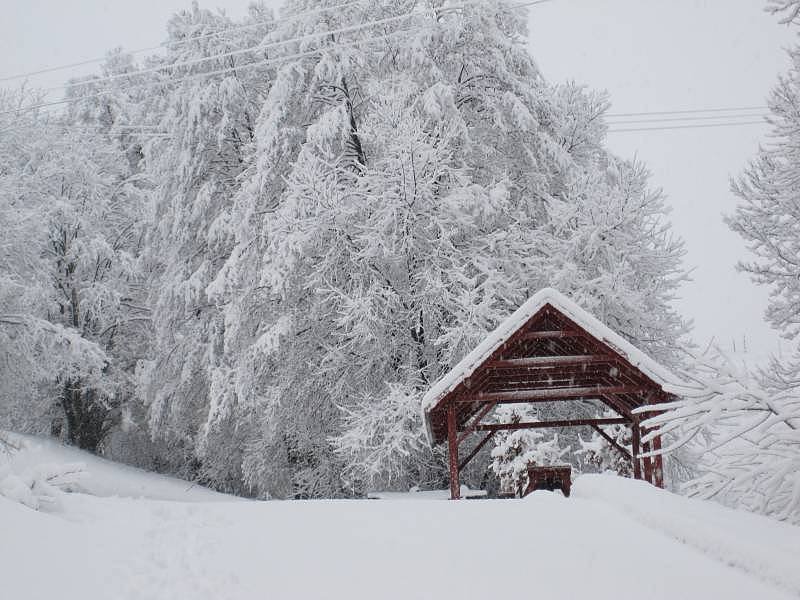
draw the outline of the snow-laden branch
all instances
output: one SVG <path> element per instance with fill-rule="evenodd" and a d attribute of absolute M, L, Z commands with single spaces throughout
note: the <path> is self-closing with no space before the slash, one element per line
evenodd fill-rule
<path fill-rule="evenodd" d="M 687 383 L 678 389 L 679 399 L 669 403 L 644 407 L 636 412 L 653 415 L 643 421 L 643 426 L 652 430 L 642 438 L 647 441 L 658 435 L 668 435 L 674 440 L 663 448 L 661 453 L 670 453 L 694 440 L 702 439 L 704 474 L 684 486 L 690 494 L 705 498 L 720 498 L 784 520 L 800 521 L 800 380 L 785 375 L 797 371 L 797 365 L 783 365 L 774 359 L 767 368 L 754 370 L 736 362 L 717 348 L 705 355 L 694 357 L 694 369 L 683 374 Z"/>

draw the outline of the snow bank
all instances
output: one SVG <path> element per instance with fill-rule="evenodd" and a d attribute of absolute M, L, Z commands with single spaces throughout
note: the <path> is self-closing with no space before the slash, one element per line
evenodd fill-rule
<path fill-rule="evenodd" d="M 621 513 L 650 528 L 665 534 L 714 558 L 779 586 L 800 597 L 800 528 L 747 512 L 727 508 L 711 502 L 691 499 L 660 490 L 642 481 L 635 481 L 610 475 L 583 475 L 576 480 L 572 488 L 573 498 L 602 501 Z"/>
<path fill-rule="evenodd" d="M 58 489 L 104 497 L 121 497 L 190 502 L 225 501 L 237 500 L 237 498 L 218 493 L 198 485 L 178 479 L 151 473 L 103 459 L 75 448 L 62 445 L 55 440 L 0 431 L 0 435 L 20 450 L 0 454 L 0 495 L 8 497 L 34 508 L 40 508 L 36 493 L 32 497 L 29 490 L 40 482 L 48 482 Z M 53 496 L 53 490 L 46 490 L 46 495 Z"/>
<path fill-rule="evenodd" d="M 57 516 L 33 511 L 0 498 L 0 597 L 18 599 L 113 600 L 241 600 L 273 598 L 284 600 L 416 600 L 529 598 L 615 600 L 634 597 L 655 600 L 722 598 L 729 600 L 785 600 L 795 595 L 751 575 L 753 571 L 713 557 L 650 525 L 628 516 L 629 508 L 605 497 L 616 492 L 633 498 L 661 498 L 631 481 L 609 482 L 580 478 L 576 483 L 577 497 L 567 498 L 540 491 L 523 500 L 417 501 L 342 501 L 191 503 L 65 495 L 64 511 Z M 755 534 L 749 516 L 702 502 L 702 508 L 676 500 L 656 505 L 670 521 L 679 521 L 687 511 L 710 522 L 696 533 L 711 541 L 726 527 L 733 544 L 749 543 L 748 536 Z M 766 527 L 758 539 L 775 543 L 750 557 L 753 563 L 774 562 L 781 549 L 796 558 L 787 536 L 796 529 L 755 519 Z"/>

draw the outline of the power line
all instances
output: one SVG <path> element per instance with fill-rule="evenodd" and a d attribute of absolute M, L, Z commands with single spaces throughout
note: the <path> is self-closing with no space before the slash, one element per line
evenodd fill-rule
<path fill-rule="evenodd" d="M 250 47 L 176 63 L 143 69 L 100 78 L 95 78 L 82 82 L 77 82 L 48 89 L 44 91 L 54 91 L 60 89 L 71 89 L 77 87 L 82 87 L 91 84 L 112 81 L 123 78 L 128 78 L 175 68 L 200 64 L 206 62 L 253 52 L 259 52 L 287 45 L 293 43 L 343 33 L 349 33 L 409 18 L 415 15 L 414 11 L 378 20 L 331 30 L 316 32 L 297 37 L 257 46 Z"/>
<path fill-rule="evenodd" d="M 125 86 L 126 90 L 142 88 L 166 83 L 171 85 L 195 79 L 222 74 L 233 71 L 239 71 L 258 66 L 266 66 L 315 55 L 328 50 L 356 46 L 360 44 L 389 39 L 401 34 L 407 34 L 409 30 L 402 30 L 388 34 L 349 42 L 336 43 L 326 47 L 282 57 L 249 63 L 208 72 L 198 73 L 165 82 L 147 82 Z M 56 101 L 45 102 L 21 108 L 0 111 L 0 116 L 11 114 L 19 114 L 39 109 L 102 96 L 117 91 L 113 89 L 106 89 L 95 93 Z"/>
<path fill-rule="evenodd" d="M 140 48 L 125 52 L 129 54 L 138 54 L 177 46 L 224 35 L 231 32 L 253 28 L 261 26 L 291 21 L 302 17 L 335 10 L 341 10 L 361 3 L 365 0 L 359 0 L 344 3 L 340 5 L 309 10 L 298 13 L 285 17 L 230 27 L 220 31 L 176 41 L 167 41 L 155 46 Z M 0 78 L 0 82 L 22 79 L 37 75 L 60 71 L 82 66 L 104 62 L 108 56 L 104 56 L 38 70 L 6 77 Z"/>
<path fill-rule="evenodd" d="M 739 114 L 704 116 L 671 117 L 647 119 L 636 119 L 612 120 L 607 123 L 610 125 L 622 125 L 644 123 L 679 122 L 715 120 L 734 119 L 749 119 L 761 117 L 767 117 L 768 113 L 743 113 Z"/>
<path fill-rule="evenodd" d="M 745 121 L 722 123 L 704 124 L 679 125 L 656 127 L 632 128 L 612 129 L 614 128 L 608 129 L 608 133 L 629 132 L 660 131 L 665 130 L 692 129 L 703 128 L 724 127 L 746 125 L 754 125 L 758 124 L 763 125 L 766 123 L 762 120 L 757 121 Z"/>
<path fill-rule="evenodd" d="M 691 114 L 698 113 L 736 112 L 758 110 L 767 110 L 768 106 L 751 106 L 749 107 L 727 108 L 716 108 L 694 109 L 667 111 L 652 111 L 640 112 L 618 113 L 610 113 L 605 116 L 610 118 L 617 117 L 633 117 L 637 116 L 666 115 Z"/>
<path fill-rule="evenodd" d="M 341 10 L 362 4 L 365 0 L 357 0 L 330 7 L 324 7 L 305 11 L 284 17 L 229 27 L 223 30 L 181 40 L 167 41 L 157 45 L 130 50 L 124 53 L 132 55 L 160 50 L 166 48 L 171 48 L 203 40 L 222 36 L 232 32 L 245 30 L 267 25 L 272 25 L 284 22 L 289 22 L 300 18 L 330 11 Z M 0 82 L 23 79 L 35 76 L 103 62 L 107 60 L 107 56 L 104 56 L 42 69 L 0 78 Z M 553 1 L 554 0 L 536 0 L 521 3 L 508 7 L 513 9 L 531 6 Z"/>
<path fill-rule="evenodd" d="M 272 59 L 268 59 L 186 76 L 165 82 L 157 81 L 145 82 L 123 86 L 126 90 L 134 89 L 167 83 L 171 85 L 193 79 L 222 74 L 233 71 L 238 71 L 257 66 L 264 66 L 304 57 L 312 56 L 327 49 L 353 46 L 366 42 L 389 39 L 399 34 L 409 33 L 407 29 L 388 34 L 351 42 L 335 43 L 323 48 Z M 117 91 L 109 88 L 90 94 L 82 95 L 77 98 L 67 98 L 60 100 L 45 102 L 19 109 L 13 109 L 0 112 L 0 116 L 8 114 L 17 114 L 43 108 L 65 104 L 78 100 L 95 98 Z M 401 15 L 341 28 L 342 31 L 367 28 L 416 15 L 412 12 Z M 218 58 L 225 55 L 216 55 L 185 63 L 178 63 L 150 70 L 160 70 L 171 67 Z M 456 9 L 478 4 L 481 0 L 469 0 L 447 8 Z M 300 36 L 282 41 L 278 43 L 284 45 L 312 36 Z M 534 2 L 515 5 L 509 8 L 517 8 L 531 4 L 538 4 L 551 0 L 535 0 Z M 326 35 L 339 32 L 339 29 L 315 34 L 313 36 Z M 101 78 L 88 81 L 79 85 L 85 86 L 90 83 L 105 81 Z M 130 76 L 149 71 L 143 70 L 125 75 Z M 264 49 L 266 45 L 259 48 L 249 49 L 244 51 Z"/>
<path fill-rule="evenodd" d="M 532 6 L 535 5 L 553 1 L 554 0 L 534 0 L 527 2 L 520 3 L 509 7 L 509 8 L 513 9 Z"/>

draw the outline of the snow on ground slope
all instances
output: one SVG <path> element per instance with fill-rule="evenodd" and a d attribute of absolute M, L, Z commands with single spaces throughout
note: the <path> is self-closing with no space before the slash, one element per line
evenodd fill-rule
<path fill-rule="evenodd" d="M 19 475 L 61 470 L 78 470 L 73 487 L 85 493 L 97 496 L 112 496 L 193 502 L 231 500 L 230 496 L 218 493 L 193 483 L 145 471 L 103 459 L 75 448 L 66 446 L 55 440 L 7 432 L 0 430 L 0 437 L 19 449 L 6 456 L 0 455 L 0 467 Z"/>
<path fill-rule="evenodd" d="M 109 600 L 340 599 L 498 599 L 509 598 L 607 599 L 679 599 L 710 598 L 775 600 L 800 596 L 794 567 L 800 557 L 800 529 L 706 503 L 689 501 L 629 480 L 597 476 L 577 479 L 573 499 L 541 491 L 524 500 L 407 501 L 187 502 L 64 494 L 59 512 L 43 514 L 0 497 L 0 598 Z"/>
<path fill-rule="evenodd" d="M 656 489 L 644 482 L 595 475 L 579 477 L 573 489 L 575 498 L 602 501 L 639 523 L 658 531 L 721 561 L 792 591 L 800 598 L 800 527 L 785 524 L 750 513 L 723 507 L 715 503 L 687 498 Z"/>

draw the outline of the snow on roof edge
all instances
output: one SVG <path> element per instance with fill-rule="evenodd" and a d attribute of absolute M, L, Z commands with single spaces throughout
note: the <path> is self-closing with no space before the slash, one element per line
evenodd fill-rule
<path fill-rule="evenodd" d="M 490 355 L 544 306 L 550 304 L 598 340 L 608 345 L 655 382 L 667 392 L 674 391 L 680 382 L 679 378 L 573 301 L 554 288 L 544 288 L 531 297 L 504 321 L 477 346 L 434 384 L 423 397 L 422 402 L 423 413 L 426 417 L 429 412 L 442 398 L 476 370 Z M 425 418 L 429 435 L 431 434 L 429 420 Z"/>

